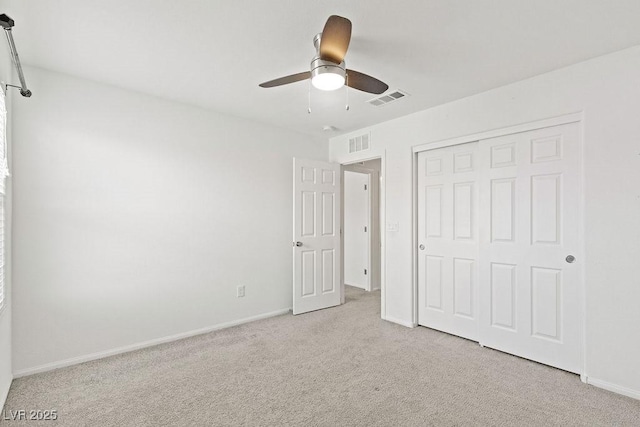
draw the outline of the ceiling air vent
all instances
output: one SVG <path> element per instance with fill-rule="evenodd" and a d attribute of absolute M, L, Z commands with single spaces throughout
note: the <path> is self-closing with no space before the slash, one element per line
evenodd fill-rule
<path fill-rule="evenodd" d="M 355 137 L 349 139 L 349 153 L 352 153 L 367 150 L 370 148 L 370 136 L 368 133 Z"/>
<path fill-rule="evenodd" d="M 409 95 L 407 93 L 400 90 L 395 90 L 385 95 L 372 99 L 367 102 L 374 106 L 381 106 L 405 97 Z"/>

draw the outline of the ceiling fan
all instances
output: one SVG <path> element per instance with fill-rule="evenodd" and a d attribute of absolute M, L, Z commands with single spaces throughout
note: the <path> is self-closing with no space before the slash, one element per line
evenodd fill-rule
<path fill-rule="evenodd" d="M 333 14 L 328 19 L 322 32 L 313 37 L 313 43 L 316 49 L 316 54 L 313 58 L 310 65 L 310 71 L 303 72 L 283 77 L 262 83 L 258 86 L 265 88 L 275 87 L 300 81 L 310 79 L 314 87 L 325 91 L 335 90 L 345 85 L 369 93 L 380 94 L 388 90 L 388 85 L 378 79 L 357 71 L 346 68 L 344 60 L 350 41 L 352 24 L 350 20 Z"/>

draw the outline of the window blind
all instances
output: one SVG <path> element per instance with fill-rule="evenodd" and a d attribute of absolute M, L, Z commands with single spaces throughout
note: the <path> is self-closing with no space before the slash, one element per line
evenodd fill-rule
<path fill-rule="evenodd" d="M 4 216 L 5 195 L 0 193 L 0 314 L 3 310 L 5 305 L 5 214 Z"/>
<path fill-rule="evenodd" d="M 4 310 L 6 303 L 5 274 L 5 238 L 6 234 L 5 229 L 6 224 L 5 217 L 5 197 L 6 191 L 5 184 L 6 178 L 9 174 L 8 169 L 7 151 L 6 130 L 6 123 L 7 115 L 4 92 L 0 89 L 0 315 Z"/>

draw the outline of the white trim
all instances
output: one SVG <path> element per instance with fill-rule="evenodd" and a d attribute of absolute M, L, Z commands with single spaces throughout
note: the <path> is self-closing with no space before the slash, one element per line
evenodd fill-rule
<path fill-rule="evenodd" d="M 539 129 L 582 121 L 583 119 L 583 112 L 577 112 L 555 117 L 516 125 L 504 128 L 495 129 L 483 132 L 422 144 L 412 147 L 413 153 L 467 143 L 481 140 Z"/>
<path fill-rule="evenodd" d="M 636 399 L 640 400 L 640 391 L 632 389 L 611 383 L 601 380 L 590 377 L 586 377 L 586 383 L 599 388 L 603 389 L 626 396 Z"/>
<path fill-rule="evenodd" d="M 386 317 L 381 318 L 386 321 L 401 325 L 402 326 L 410 328 L 414 328 L 418 326 L 417 325 L 416 323 L 406 321 L 389 316 L 384 316 Z"/>
<path fill-rule="evenodd" d="M 585 239 L 586 233 L 586 220 L 585 216 L 586 208 L 586 176 L 585 153 L 586 149 L 585 132 L 585 126 L 586 114 L 583 110 L 581 114 L 581 119 L 579 123 L 579 164 L 580 170 L 578 182 L 579 182 L 579 203 L 580 207 L 578 215 L 579 226 L 578 249 L 581 259 L 581 264 L 579 298 L 581 299 L 579 308 L 582 322 L 582 328 L 580 336 L 582 353 L 581 355 L 582 373 L 581 378 L 585 383 L 587 380 L 587 332 L 587 291 L 586 274 L 587 258 L 586 243 Z"/>
<path fill-rule="evenodd" d="M 34 374 L 40 373 L 112 356 L 137 350 L 179 340 L 251 322 L 289 313 L 292 308 L 286 308 L 267 313 L 236 320 L 186 332 L 142 342 L 109 350 L 89 354 L 51 363 L 17 371 L 13 373 L 13 378 L 18 378 Z"/>
<path fill-rule="evenodd" d="M 380 256 L 380 280 L 381 302 L 381 315 L 386 316 L 387 287 L 386 272 L 387 271 L 386 264 L 387 260 L 386 251 L 387 246 L 386 229 L 386 150 L 383 150 L 380 157 L 381 161 L 379 183 L 379 196 L 378 200 L 379 206 L 379 220 L 381 228 L 380 233 L 380 243 L 381 247 Z"/>
<path fill-rule="evenodd" d="M 412 205 L 411 207 L 412 223 L 412 288 L 411 315 L 412 321 L 417 327 L 419 319 L 418 313 L 419 309 L 418 304 L 419 300 L 418 295 L 418 270 L 419 256 L 417 248 L 418 246 L 418 190 L 418 154 L 414 152 L 412 155 Z"/>

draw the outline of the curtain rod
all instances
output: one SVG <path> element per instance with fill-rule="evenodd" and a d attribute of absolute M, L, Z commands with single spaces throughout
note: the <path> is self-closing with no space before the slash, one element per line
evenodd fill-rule
<path fill-rule="evenodd" d="M 22 68 L 16 48 L 11 30 L 15 24 L 14 20 L 5 14 L 0 14 L 0 24 L 5 31 L 13 62 L 16 68 L 21 85 L 22 86 L 18 86 L 7 84 L 6 87 L 14 87 L 19 88 L 22 96 L 29 97 L 33 94 L 27 87 Z"/>

